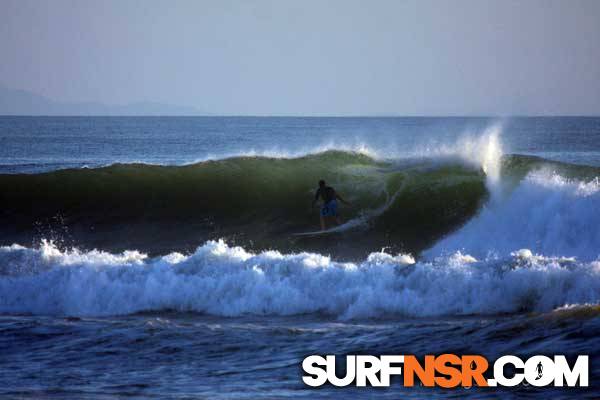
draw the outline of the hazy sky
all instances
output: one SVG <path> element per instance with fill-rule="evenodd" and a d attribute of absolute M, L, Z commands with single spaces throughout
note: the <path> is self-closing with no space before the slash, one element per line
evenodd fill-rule
<path fill-rule="evenodd" d="M 130 1 L 0 0 L 0 84 L 36 92 L 62 101 L 99 101 L 109 103 L 151 101 L 194 106 L 207 112 L 225 114 L 433 115 L 600 114 L 600 0 L 464 1 L 284 1 Z"/>

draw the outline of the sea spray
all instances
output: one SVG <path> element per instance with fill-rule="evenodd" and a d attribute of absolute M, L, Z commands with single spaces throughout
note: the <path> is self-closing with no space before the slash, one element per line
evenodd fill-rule
<path fill-rule="evenodd" d="M 548 169 L 541 169 L 530 172 L 526 177 L 502 202 L 489 205 L 482 210 L 479 215 L 453 234 L 442 240 L 424 254 L 431 256 L 463 250 L 478 256 L 484 256 L 490 253 L 505 255 L 517 248 L 529 248 L 547 255 L 575 256 L 587 260 L 595 260 L 600 254 L 600 215 L 597 211 L 600 207 L 600 186 L 597 179 L 586 181 L 567 179 Z"/>

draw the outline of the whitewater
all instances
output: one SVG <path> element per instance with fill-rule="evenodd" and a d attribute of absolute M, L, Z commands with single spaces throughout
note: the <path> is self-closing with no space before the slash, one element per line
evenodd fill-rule
<path fill-rule="evenodd" d="M 29 249 L 19 246 L 3 247 L 0 251 L 2 270 L 0 310 L 6 313 L 24 313 L 77 316 L 129 314 L 144 311 L 169 310 L 204 313 L 217 316 L 325 314 L 345 319 L 393 316 L 421 317 L 450 315 L 491 314 L 528 311 L 546 312 L 561 307 L 576 305 L 597 304 L 600 299 L 600 261 L 580 262 L 573 258 L 544 257 L 522 248 L 506 257 L 480 260 L 457 252 L 452 256 L 417 262 L 410 256 L 373 253 L 361 263 L 338 263 L 323 255 L 308 253 L 285 255 L 275 251 L 253 254 L 238 247 L 230 247 L 221 241 L 206 243 L 189 256 L 175 253 L 152 260 L 135 251 L 115 255 L 98 251 L 83 253 L 76 250 L 62 252 L 46 242 L 40 249 Z"/>

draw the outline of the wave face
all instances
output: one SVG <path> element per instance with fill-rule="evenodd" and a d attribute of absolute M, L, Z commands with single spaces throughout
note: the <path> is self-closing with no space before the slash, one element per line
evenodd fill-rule
<path fill-rule="evenodd" d="M 112 249 L 117 251 L 133 248 L 157 254 L 184 249 L 190 252 L 200 243 L 221 238 L 257 250 L 275 248 L 284 251 L 308 250 L 360 258 L 383 246 L 415 252 L 430 245 L 436 239 L 460 226 L 475 214 L 487 196 L 486 176 L 481 167 L 456 159 L 379 161 L 367 155 L 354 152 L 327 151 L 296 158 L 238 157 L 183 166 L 116 165 L 95 169 L 72 169 L 32 175 L 0 175 L 0 211 L 9 223 L 2 227 L 5 237 L 26 237 L 28 243 L 36 226 L 40 237 L 52 238 L 47 231 L 67 231 L 76 237 L 73 244 Z M 309 208 L 319 179 L 324 179 L 352 203 L 350 207 L 341 206 L 342 215 L 347 224 L 334 235 L 316 238 L 292 236 L 298 232 L 314 231 L 319 225 L 318 210 Z M 339 241 L 340 231 L 352 240 Z"/>
<path fill-rule="evenodd" d="M 138 252 L 111 254 L 99 251 L 83 252 L 75 250 L 64 252 L 46 242 L 38 250 L 15 246 L 0 248 L 0 312 L 63 315 L 118 315 L 153 310 L 190 311 L 220 316 L 261 315 L 290 315 L 316 313 L 347 319 L 395 315 L 420 317 L 429 316 L 507 313 L 525 311 L 548 311 L 570 304 L 592 304 L 600 301 L 600 262 L 579 262 L 573 259 L 533 255 L 529 250 L 522 250 L 503 258 L 478 261 L 472 257 L 457 253 L 428 262 L 417 262 L 410 256 L 373 253 L 361 263 L 340 263 L 315 253 L 282 254 L 276 251 L 253 254 L 240 248 L 213 241 L 202 246 L 189 256 L 173 253 L 163 257 L 149 258 Z"/>

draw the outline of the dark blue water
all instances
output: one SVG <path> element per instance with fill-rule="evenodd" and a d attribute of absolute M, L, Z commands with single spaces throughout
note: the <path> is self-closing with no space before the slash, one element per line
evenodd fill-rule
<path fill-rule="evenodd" d="M 593 167 L 582 172 L 578 166 L 600 167 L 600 118 L 241 118 L 219 117 L 179 118 L 62 118 L 0 117 L 0 173 L 33 173 L 66 168 L 93 168 L 116 163 L 183 164 L 238 155 L 288 158 L 334 149 L 360 152 L 382 160 L 458 157 L 486 174 L 485 185 L 490 194 L 476 215 L 421 254 L 385 254 L 374 248 L 368 259 L 341 263 L 325 254 L 302 253 L 301 243 L 297 255 L 268 252 L 257 254 L 219 242 L 199 243 L 197 251 L 148 257 L 134 247 L 123 253 L 77 248 L 77 237 L 72 238 L 75 248 L 46 243 L 30 246 L 10 246 L 10 240 L 0 248 L 0 398 L 371 398 L 375 396 L 387 398 L 598 398 L 600 371 L 600 187 Z M 332 388 L 308 389 L 302 382 L 301 360 L 309 354 L 483 354 L 492 360 L 504 354 L 590 355 L 590 388 L 573 389 L 520 387 L 500 390 L 403 388 L 399 383 L 388 389 Z M 525 172 L 505 178 L 495 167 L 508 154 L 525 154 L 563 162 L 564 177 L 554 163 L 523 161 Z M 153 232 L 157 240 L 174 232 Z M 460 175 L 447 175 L 454 184 Z"/>
<path fill-rule="evenodd" d="M 569 355 L 585 353 L 593 360 L 600 356 L 598 333 L 600 322 L 597 311 L 594 317 L 585 317 L 573 322 L 563 315 L 422 319 L 344 322 L 315 317 L 263 318 L 217 318 L 192 314 L 162 313 L 121 317 L 72 319 L 62 318 L 5 316 L 0 318 L 2 329 L 0 337 L 2 380 L 0 395 L 23 398 L 89 398 L 104 397 L 153 398 L 329 398 L 348 397 L 369 398 L 374 395 L 384 398 L 496 398 L 536 398 L 549 395 L 553 398 L 592 397 L 592 391 L 573 388 L 567 390 L 534 388 L 526 385 L 510 389 L 459 389 L 403 388 L 398 381 L 390 389 L 338 388 L 327 386 L 317 389 L 308 389 L 302 384 L 300 360 L 311 354 L 442 354 L 448 352 L 458 354 L 483 354 L 491 360 L 503 354 L 531 355 L 536 354 L 554 354 L 559 349 Z M 592 363 L 592 384 L 600 375 L 599 365 Z M 529 330 L 527 338 L 520 332 Z"/>

